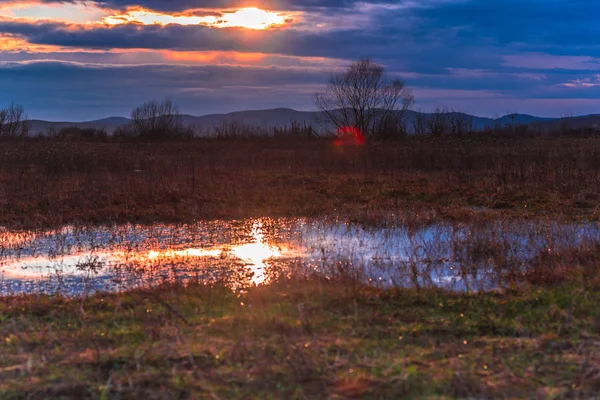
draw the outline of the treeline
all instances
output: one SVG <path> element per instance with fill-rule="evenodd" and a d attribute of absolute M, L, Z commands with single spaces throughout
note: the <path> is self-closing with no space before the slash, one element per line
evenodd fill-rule
<path fill-rule="evenodd" d="M 293 120 L 289 126 L 267 128 L 249 125 L 235 120 L 225 121 L 218 125 L 209 129 L 200 127 L 186 126 L 177 106 L 169 98 L 159 102 L 154 100 L 146 102 L 138 106 L 132 111 L 130 123 L 118 127 L 110 133 L 106 128 L 83 127 L 70 126 L 58 129 L 50 128 L 38 137 L 67 140 L 144 140 L 148 141 L 165 140 L 188 140 L 196 138 L 229 139 L 233 138 L 244 139 L 274 137 L 314 137 L 318 135 L 311 124 L 301 124 Z"/>
<path fill-rule="evenodd" d="M 407 132 L 416 136 L 447 137 L 474 136 L 495 136 L 500 135 L 504 137 L 533 137 L 542 136 L 546 137 L 559 136 L 587 136 L 600 134 L 600 128 L 596 126 L 579 126 L 570 118 L 563 118 L 548 122 L 537 121 L 530 123 L 524 123 L 517 121 L 517 114 L 506 115 L 508 122 L 494 124 L 483 127 L 477 127 L 474 122 L 474 116 L 448 108 L 438 107 L 433 113 L 416 113 L 414 118 Z"/>
<path fill-rule="evenodd" d="M 268 128 L 246 124 L 235 120 L 224 121 L 216 127 L 208 128 L 186 126 L 177 106 L 167 99 L 162 101 L 149 101 L 138 106 L 132 111 L 130 123 L 117 127 L 113 132 L 104 128 L 71 126 L 58 129 L 51 128 L 42 133 L 38 133 L 35 137 L 63 140 L 88 140 L 95 141 L 118 140 L 133 140 L 154 141 L 158 140 L 229 139 L 282 138 L 318 138 L 327 139 L 337 137 L 334 124 L 329 124 L 329 129 L 316 129 L 310 124 L 292 121 L 289 126 Z M 481 128 L 475 125 L 473 116 L 447 107 L 439 107 L 430 113 L 416 112 L 411 120 L 407 121 L 404 110 L 401 117 L 394 120 L 394 125 L 387 127 L 388 134 L 369 135 L 371 139 L 399 139 L 407 137 L 443 138 L 458 137 L 510 137 L 595 136 L 600 135 L 600 129 L 596 126 L 589 127 L 573 126 L 571 118 L 562 118 L 551 124 L 536 122 L 527 124 L 518 122 L 515 114 L 509 116 L 509 122 Z M 0 139 L 13 139 L 34 138 L 30 131 L 30 124 L 22 106 L 13 104 L 0 110 Z"/>
<path fill-rule="evenodd" d="M 186 140 L 201 139 L 224 140 L 232 139 L 279 138 L 287 137 L 292 138 L 313 138 L 320 137 L 315 132 L 312 125 L 293 122 L 289 126 L 266 128 L 246 124 L 234 120 L 223 122 L 219 125 L 210 129 L 187 127 L 179 131 L 162 131 L 169 133 L 164 135 L 157 135 L 151 130 L 149 135 L 144 134 L 147 131 L 137 132 L 130 124 L 117 128 L 113 133 L 103 128 L 64 127 L 59 129 L 50 129 L 36 137 L 60 140 L 78 140 L 101 141 L 114 140 L 133 141 L 137 140 L 144 141 Z"/>
<path fill-rule="evenodd" d="M 415 112 L 409 122 L 410 107 L 415 104 L 414 96 L 402 79 L 388 77 L 383 66 L 365 58 L 350 64 L 344 71 L 333 73 L 323 92 L 314 93 L 314 104 L 320 112 L 317 119 L 319 130 L 308 124 L 293 123 L 288 127 L 267 128 L 248 125 L 237 121 L 222 122 L 219 126 L 208 129 L 186 125 L 178 107 L 169 98 L 162 101 L 151 100 L 135 107 L 131 113 L 131 122 L 118 128 L 109 134 L 105 129 L 69 127 L 46 132 L 46 137 L 54 138 L 98 140 L 118 139 L 127 140 L 186 140 L 196 138 L 212 138 L 216 139 L 282 137 L 308 137 L 335 138 L 342 142 L 363 144 L 364 138 L 375 139 L 397 139 L 410 136 L 439 138 L 451 136 L 496 135 L 527 137 L 550 135 L 598 135 L 600 131 L 597 126 L 588 128 L 570 125 L 571 118 L 560 119 L 558 125 L 538 123 L 523 124 L 518 122 L 514 113 L 509 123 L 482 128 L 475 125 L 473 116 L 444 107 L 439 107 L 431 113 Z M 29 126 L 22 107 L 12 104 L 7 108 L 0 110 L 0 138 L 22 138 L 28 136 Z"/>

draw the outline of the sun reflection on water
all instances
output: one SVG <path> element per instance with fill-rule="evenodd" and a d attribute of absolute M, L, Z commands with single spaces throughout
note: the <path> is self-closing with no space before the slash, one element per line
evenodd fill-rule
<path fill-rule="evenodd" d="M 242 290 L 250 286 L 268 284 L 283 276 L 311 276 L 316 273 L 325 277 L 358 277 L 367 283 L 380 286 L 406 286 L 443 287 L 452 290 L 489 290 L 499 287 L 505 268 L 525 268 L 538 262 L 541 253 L 545 257 L 567 251 L 596 251 L 600 238 L 600 227 L 596 224 L 571 224 L 515 222 L 494 223 L 487 226 L 443 223 L 414 230 L 401 226 L 374 228 L 357 226 L 344 222 L 296 219 L 262 219 L 204 221 L 191 224 L 120 225 L 79 227 L 69 226 L 57 230 L 12 231 L 0 228 L 0 295 L 28 293 L 58 293 L 75 296 L 98 291 L 116 291 L 174 283 L 186 285 L 192 283 L 225 285 L 233 290 Z M 491 255 L 480 251 L 481 247 L 494 250 Z"/>
<path fill-rule="evenodd" d="M 256 285 L 260 285 L 266 280 L 265 271 L 266 266 L 265 261 L 272 258 L 281 257 L 281 251 L 265 243 L 264 235 L 262 231 L 262 223 L 256 221 L 253 226 L 252 235 L 255 242 L 236 246 L 231 249 L 232 254 L 247 263 L 247 266 L 252 270 L 253 274 L 252 283 Z"/>
<path fill-rule="evenodd" d="M 66 245 L 65 254 L 43 254 L 12 257 L 8 256 L 0 257 L 0 279 L 24 279 L 38 281 L 54 275 L 63 276 L 108 276 L 112 272 L 110 267 L 121 266 L 135 267 L 137 271 L 150 270 L 154 273 L 176 265 L 183 266 L 197 272 L 208 265 L 223 264 L 231 266 L 242 264 L 249 273 L 241 275 L 247 280 L 236 282 L 236 286 L 264 284 L 267 278 L 265 271 L 268 265 L 268 260 L 282 257 L 284 248 L 289 250 L 289 246 L 274 246 L 267 244 L 261 221 L 255 221 L 249 234 L 250 242 L 243 241 L 238 244 L 223 244 L 207 247 L 191 247 L 180 249 L 169 248 L 165 249 L 155 248 L 125 251 L 121 249 L 70 251 Z M 3 235 L 4 243 L 18 250 L 26 248 L 28 242 L 39 240 L 43 235 L 36 234 L 28 235 L 24 234 Z M 60 231 L 51 231 L 48 235 L 72 234 L 74 230 L 64 229 Z M 55 240 L 60 242 L 65 238 Z"/>

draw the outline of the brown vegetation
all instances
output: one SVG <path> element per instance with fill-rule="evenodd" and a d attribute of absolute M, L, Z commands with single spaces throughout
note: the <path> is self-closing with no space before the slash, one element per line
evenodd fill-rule
<path fill-rule="evenodd" d="M 425 397 L 470 398 L 588 398 L 599 391 L 598 246 L 591 243 L 560 252 L 541 250 L 529 270 L 507 268 L 507 240 L 484 234 L 455 242 L 465 270 L 485 260 L 508 271 L 506 278 L 522 290 L 507 289 L 502 292 L 462 294 L 430 289 L 384 289 L 364 286 L 353 271 L 342 269 L 328 277 L 301 275 L 277 280 L 270 285 L 235 291 L 221 284 L 203 282 L 70 299 L 54 296 L 0 297 L 0 398 L 399 398 Z M 372 141 L 363 146 L 335 147 L 329 140 L 292 138 L 228 139 L 141 142 L 91 134 L 87 140 L 66 135 L 53 139 L 0 141 L 0 224 L 11 226 L 61 225 L 66 223 L 179 221 L 252 216 L 338 215 L 365 222 L 381 222 L 391 216 L 413 220 L 439 218 L 472 219 L 546 218 L 599 219 L 600 139 L 594 137 L 438 136 L 411 137 L 401 141 Z"/>
<path fill-rule="evenodd" d="M 465 137 L 414 137 L 399 141 L 374 141 L 362 146 L 337 148 L 329 140 L 290 138 L 231 140 L 200 140 L 151 142 L 106 140 L 100 141 L 46 140 L 0 141 L 0 224 L 11 226 L 43 226 L 77 222 L 170 221 L 257 216 L 294 216 L 339 215 L 361 220 L 396 215 L 417 214 L 423 217 L 448 217 L 462 219 L 493 215 L 535 217 L 598 218 L 600 214 L 600 139 L 592 137 L 570 138 L 504 138 L 483 135 Z"/>

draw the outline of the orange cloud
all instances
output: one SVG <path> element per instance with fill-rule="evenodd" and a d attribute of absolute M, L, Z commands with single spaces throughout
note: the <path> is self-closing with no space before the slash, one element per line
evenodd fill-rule
<path fill-rule="evenodd" d="M 47 53 L 56 51 L 59 47 L 58 46 L 44 45 L 34 45 L 29 43 L 23 39 L 10 35 L 3 34 L 5 35 L 0 34 L 0 52 L 19 52 L 42 53 Z"/>
<path fill-rule="evenodd" d="M 247 63 L 251 64 L 258 63 L 266 58 L 268 55 L 261 53 L 252 53 L 230 52 L 217 51 L 195 52 L 176 51 L 166 50 L 161 52 L 166 60 L 181 62 L 212 64 L 243 64 Z"/>
<path fill-rule="evenodd" d="M 108 50 L 90 49 L 71 47 L 65 47 L 54 45 L 43 45 L 30 43 L 20 37 L 7 34 L 0 34 L 0 53 L 24 53 L 33 55 L 53 53 L 55 55 L 75 53 L 102 54 L 106 54 L 110 53 L 117 54 L 129 54 L 133 51 L 131 49 L 123 50 Z M 141 52 L 142 50 L 133 49 Z M 44 57 L 40 57 L 39 59 L 44 59 Z"/>
<path fill-rule="evenodd" d="M 257 30 L 267 29 L 282 26 L 292 20 L 292 16 L 276 12 L 268 11 L 252 7 L 239 9 L 234 11 L 226 11 L 219 15 L 199 15 L 177 14 L 169 14 L 161 13 L 141 8 L 128 9 L 125 13 L 112 15 L 103 18 L 102 22 L 109 25 L 117 25 L 129 23 L 136 23 L 146 25 L 167 25 L 171 24 L 186 25 L 202 25 L 212 27 L 221 28 L 238 27 Z"/>

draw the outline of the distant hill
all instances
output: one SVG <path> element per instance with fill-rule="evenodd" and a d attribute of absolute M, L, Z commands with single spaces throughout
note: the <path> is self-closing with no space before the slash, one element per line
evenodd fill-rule
<path fill-rule="evenodd" d="M 287 108 L 278 108 L 276 109 L 242 111 L 224 114 L 213 114 L 201 116 L 182 115 L 182 120 L 185 125 L 196 128 L 201 134 L 210 135 L 216 127 L 233 122 L 260 128 L 289 127 L 292 123 L 312 125 L 315 130 L 320 131 L 324 130 L 323 123 L 326 119 L 323 113 L 299 111 Z M 523 114 L 509 114 L 496 119 L 476 116 L 460 113 L 451 113 L 446 115 L 460 116 L 464 118 L 471 118 L 475 129 L 483 129 L 493 127 L 502 127 L 513 124 L 535 124 L 545 130 L 558 129 L 562 126 L 573 128 L 600 126 L 600 115 L 590 115 L 565 118 L 544 118 Z M 88 128 L 100 128 L 112 133 L 117 128 L 130 122 L 128 118 L 118 117 L 112 117 L 93 121 L 79 122 L 54 122 L 38 120 L 30 120 L 30 130 L 32 134 L 43 134 L 69 127 Z M 412 130 L 414 122 L 419 116 L 429 118 L 432 114 L 407 111 L 405 118 L 408 129 Z"/>
<path fill-rule="evenodd" d="M 130 122 L 129 119 L 121 117 L 111 117 L 94 121 L 80 122 L 54 122 L 39 120 L 29 120 L 30 130 L 31 134 L 43 134 L 71 127 L 104 129 L 108 132 L 113 132 L 118 127 L 126 124 Z"/>
<path fill-rule="evenodd" d="M 502 126 L 514 124 L 523 124 L 525 125 L 540 122 L 544 122 L 553 121 L 553 118 L 542 118 L 529 115 L 525 114 L 508 114 L 492 121 L 497 124 Z"/>
<path fill-rule="evenodd" d="M 543 122 L 542 126 L 546 128 L 551 127 L 557 129 L 563 126 L 569 129 L 592 128 L 598 129 L 600 126 L 600 114 L 589 115 L 572 117 L 557 119 L 552 119 L 552 120 Z"/>

